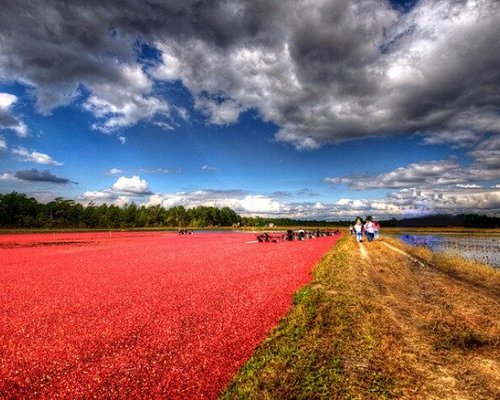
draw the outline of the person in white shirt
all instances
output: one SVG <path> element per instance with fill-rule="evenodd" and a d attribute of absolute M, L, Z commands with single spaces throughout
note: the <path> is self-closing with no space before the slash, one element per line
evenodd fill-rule
<path fill-rule="evenodd" d="M 360 217 L 358 217 L 357 216 L 356 221 L 353 227 L 356 235 L 356 238 L 357 242 L 362 242 L 363 224 L 363 223 Z"/>
<path fill-rule="evenodd" d="M 365 234 L 367 238 L 368 242 L 369 242 L 373 241 L 375 233 L 375 226 L 374 224 L 371 216 L 369 216 L 366 218 L 366 222 L 364 227 L 365 229 Z"/>

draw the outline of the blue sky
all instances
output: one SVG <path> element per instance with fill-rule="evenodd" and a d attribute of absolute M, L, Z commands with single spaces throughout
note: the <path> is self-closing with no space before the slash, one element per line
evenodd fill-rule
<path fill-rule="evenodd" d="M 183 205 L 190 208 L 199 205 L 229 206 L 242 215 L 265 215 L 298 218 L 347 219 L 359 214 L 387 218 L 436 213 L 475 212 L 499 216 L 500 194 L 499 41 L 500 12 L 497 2 L 400 1 L 364 0 L 356 4 L 345 0 L 304 2 L 239 1 L 202 3 L 166 1 L 160 4 L 126 2 L 123 8 L 112 2 L 36 2 L 6 0 L 0 20 L 0 192 L 20 191 L 45 202 L 60 196 L 83 203 Z"/>

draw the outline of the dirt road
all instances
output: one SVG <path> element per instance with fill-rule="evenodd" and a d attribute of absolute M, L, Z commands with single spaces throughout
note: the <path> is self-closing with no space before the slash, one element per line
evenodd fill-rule
<path fill-rule="evenodd" d="M 363 243 L 360 247 L 360 261 L 358 265 L 358 275 L 367 303 L 371 307 L 374 329 L 380 342 L 373 357 L 383 357 L 385 371 L 391 375 L 397 377 L 398 385 L 394 392 L 398 398 L 424 399 L 500 399 L 500 283 L 498 274 L 485 277 L 479 271 L 475 277 L 474 272 L 442 268 L 428 256 L 429 260 L 410 254 L 411 250 L 402 246 L 400 242 L 389 239 L 369 243 Z"/>

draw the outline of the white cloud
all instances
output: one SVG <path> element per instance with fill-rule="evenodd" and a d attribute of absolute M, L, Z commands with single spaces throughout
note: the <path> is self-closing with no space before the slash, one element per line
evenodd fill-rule
<path fill-rule="evenodd" d="M 171 170 L 167 168 L 143 168 L 140 170 L 142 173 L 151 174 L 169 174 L 175 172 L 175 170 Z"/>
<path fill-rule="evenodd" d="M 162 121 L 155 121 L 154 124 L 155 125 L 165 130 L 175 130 L 175 126 L 169 123 Z"/>
<path fill-rule="evenodd" d="M 438 190 L 431 189 L 409 188 L 391 192 L 384 198 L 373 199 L 369 198 L 355 199 L 342 198 L 337 200 L 316 202 L 297 202 L 277 201 L 269 195 L 253 194 L 240 190 L 201 190 L 189 192 L 159 193 L 152 194 L 147 198 L 139 195 L 133 198 L 134 194 L 121 192 L 111 189 L 93 192 L 86 192 L 83 197 L 88 200 L 118 204 L 124 204 L 133 200 L 136 204 L 153 205 L 160 205 L 166 208 L 182 205 L 187 208 L 193 208 L 199 206 L 229 207 L 242 216 L 281 217 L 285 218 L 327 220 L 347 220 L 359 216 L 371 215 L 377 219 L 384 219 L 409 217 L 432 213 L 474 213 L 496 215 L 500 212 L 500 191 L 498 187 L 488 188 L 476 188 L 471 192 L 471 188 L 450 187 Z"/>
<path fill-rule="evenodd" d="M 12 153 L 18 156 L 22 161 L 35 163 L 40 164 L 59 166 L 63 165 L 63 164 L 55 160 L 50 156 L 46 154 L 35 151 L 30 151 L 25 148 L 21 147 L 16 148 L 12 149 Z"/>
<path fill-rule="evenodd" d="M 344 205 L 348 205 L 351 200 L 344 198 L 342 198 L 338 200 L 335 204 L 343 206 Z"/>
<path fill-rule="evenodd" d="M 323 182 L 328 183 L 333 185 L 342 184 L 351 184 L 353 180 L 353 178 L 347 177 L 338 177 L 330 178 L 332 177 L 327 177 L 322 179 Z"/>
<path fill-rule="evenodd" d="M 239 204 L 241 196 L 244 192 L 239 190 L 232 191 L 220 190 L 198 190 L 200 191 L 186 192 L 164 193 L 154 194 L 150 196 L 148 205 L 161 205 L 167 208 L 180 205 L 189 208 L 200 206 L 212 206 L 220 208 L 225 207 L 229 207 L 236 210 L 241 208 Z"/>
<path fill-rule="evenodd" d="M 117 196 L 119 197 L 115 199 L 114 204 L 120 207 L 122 207 L 130 203 L 131 201 L 129 200 L 131 200 L 129 196 Z"/>
<path fill-rule="evenodd" d="M 0 129 L 6 129 L 13 130 L 19 137 L 23 138 L 27 137 L 28 133 L 28 129 L 24 122 L 12 113 L 12 107 L 18 100 L 17 96 L 7 93 L 0 93 Z"/>
<path fill-rule="evenodd" d="M 149 184 L 146 180 L 142 179 L 138 176 L 133 176 L 129 178 L 122 176 L 113 184 L 112 189 L 117 192 L 122 192 L 134 194 L 150 194 Z"/>
<path fill-rule="evenodd" d="M 137 204 L 144 204 L 145 195 L 154 196 L 150 190 L 148 182 L 138 176 L 126 177 L 122 175 L 112 186 L 112 187 L 99 190 L 85 192 L 79 197 L 83 202 L 110 203 L 119 206 L 124 205 L 133 201 Z M 110 171 L 119 169 L 111 169 Z"/>
<path fill-rule="evenodd" d="M 457 184 L 456 187 L 466 189 L 476 189 L 481 188 L 481 186 L 473 184 Z"/>
<path fill-rule="evenodd" d="M 500 211 L 500 191 L 496 189 L 489 189 L 487 188 L 471 192 L 469 188 L 451 188 L 447 190 L 422 190 L 418 189 L 395 192 L 389 195 L 393 202 L 402 208 L 407 207 L 413 207 L 419 209 L 425 209 L 427 213 L 451 213 L 455 214 L 464 213 L 479 213 L 498 214 Z"/>
<path fill-rule="evenodd" d="M 215 171 L 216 169 L 217 168 L 207 165 L 202 165 L 200 169 L 204 171 Z"/>
<path fill-rule="evenodd" d="M 7 93 L 0 93 L 0 110 L 7 110 L 17 101 L 17 97 L 14 95 Z"/>
<path fill-rule="evenodd" d="M 137 124 L 140 120 L 148 120 L 159 114 L 168 114 L 169 108 L 166 102 L 156 97 L 150 95 L 152 88 L 152 83 L 143 71 L 140 66 L 121 65 L 115 67 L 119 78 L 119 82 L 104 82 L 94 83 L 89 85 L 92 95 L 88 98 L 84 104 L 84 108 L 102 121 L 93 126 L 105 132 L 110 132 L 117 129 Z M 125 138 L 119 137 L 121 141 Z"/>
<path fill-rule="evenodd" d="M 237 123 L 239 116 L 241 110 L 237 103 L 231 100 L 226 100 L 219 102 L 211 99 L 203 98 L 197 98 L 195 102 L 195 108 L 206 114 L 211 124 L 220 125 L 227 125 Z"/>
<path fill-rule="evenodd" d="M 91 191 L 85 191 L 81 197 L 81 200 L 85 203 L 94 202 L 92 203 L 101 204 L 105 203 L 108 204 L 112 204 L 121 207 L 133 201 L 140 204 L 140 196 L 136 198 L 135 194 L 129 193 L 122 193 L 115 191 L 112 189 L 103 189 L 105 190 Z"/>
<path fill-rule="evenodd" d="M 375 175 L 336 177 L 328 177 L 323 179 L 323 182 L 334 185 L 345 184 L 352 188 L 359 190 L 363 190 L 380 188 L 395 189 L 416 187 L 431 188 L 437 188 L 452 185 L 457 186 L 462 185 L 473 185 L 475 181 L 494 179 L 500 177 L 500 170 L 493 168 L 488 168 L 488 162 L 492 164 L 496 161 L 490 152 L 496 155 L 497 150 L 485 150 L 486 156 L 482 151 L 478 150 L 473 153 L 478 157 L 483 154 L 482 162 L 477 159 L 471 166 L 467 167 L 461 166 L 456 158 L 452 157 L 446 160 L 431 161 L 418 163 L 413 163 L 404 167 L 400 167 L 388 172 Z"/>
<path fill-rule="evenodd" d="M 182 120 L 186 122 L 189 121 L 189 112 L 186 108 L 182 107 L 175 107 L 175 109 L 177 113 L 181 118 Z"/>
<path fill-rule="evenodd" d="M 275 213 L 280 211 L 280 203 L 276 201 L 271 198 L 265 196 L 255 195 L 249 195 L 244 198 L 239 202 L 243 210 L 247 213 Z"/>
<path fill-rule="evenodd" d="M 114 195 L 111 191 L 107 190 L 102 190 L 104 191 L 87 191 L 83 193 L 83 197 L 85 200 L 94 201 L 108 201 L 106 200 L 114 199 Z"/>
<path fill-rule="evenodd" d="M 0 136 L 0 151 L 3 151 L 7 149 L 7 143 L 4 137 Z"/>
<path fill-rule="evenodd" d="M 2 173 L 4 174 L 0 174 L 0 181 L 17 181 L 18 179 L 13 175 L 9 173 Z"/>
<path fill-rule="evenodd" d="M 110 175 L 122 174 L 124 171 L 122 169 L 116 168 L 112 168 L 106 173 Z"/>

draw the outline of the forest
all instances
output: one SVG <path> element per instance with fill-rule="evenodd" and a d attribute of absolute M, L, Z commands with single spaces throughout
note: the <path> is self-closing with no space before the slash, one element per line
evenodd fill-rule
<path fill-rule="evenodd" d="M 240 226 L 245 227 L 262 227 L 272 224 L 277 227 L 296 226 L 310 227 L 347 226 L 352 222 L 348 220 L 338 221 L 315 220 L 309 221 L 283 218 L 243 217 L 228 207 L 219 208 L 208 206 L 200 206 L 192 208 L 186 208 L 181 205 L 173 207 L 167 209 L 159 205 L 139 206 L 133 203 L 127 204 L 121 207 L 114 205 L 103 204 L 97 205 L 92 202 L 85 206 L 72 200 L 58 197 L 47 203 L 41 203 L 34 198 L 18 192 L 14 192 L 6 194 L 0 194 L 0 228 L 34 228 L 47 229 L 60 228 L 83 229 L 124 229 L 166 227 L 190 227 L 195 228 Z M 436 227 L 451 226 L 459 226 L 477 228 L 500 228 L 500 218 L 482 215 L 470 214 L 454 215 L 434 215 L 399 220 L 395 218 L 380 222 L 386 227 L 432 226 Z"/>
<path fill-rule="evenodd" d="M 133 203 L 121 207 L 114 205 L 89 203 L 87 207 L 74 201 L 58 197 L 46 204 L 39 202 L 34 198 L 15 192 L 7 194 L 0 194 L 0 226 L 6 228 L 69 228 L 92 229 L 127 228 L 180 227 L 234 226 L 233 224 L 243 224 L 250 222 L 235 213 L 232 209 L 225 207 L 221 209 L 214 207 L 199 207 L 186 209 L 182 206 L 178 206 L 167 209 L 159 205 L 149 206 L 139 206 Z"/>

